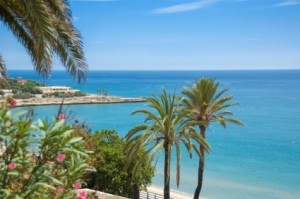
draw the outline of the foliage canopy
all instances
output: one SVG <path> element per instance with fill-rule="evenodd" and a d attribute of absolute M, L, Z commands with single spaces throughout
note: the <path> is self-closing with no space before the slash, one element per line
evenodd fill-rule
<path fill-rule="evenodd" d="M 94 170 L 87 164 L 88 158 L 88 152 L 81 147 L 82 137 L 73 137 L 72 133 L 74 130 L 71 126 L 66 124 L 64 120 L 55 120 L 54 122 L 42 121 L 41 120 L 33 121 L 30 112 L 24 112 L 13 114 L 4 106 L 0 108 L 0 194 L 0 198 L 50 198 L 54 196 L 56 198 L 74 198 L 74 184 L 83 183 L 82 177 L 86 172 Z"/>
<path fill-rule="evenodd" d="M 165 156 L 164 167 L 164 198 L 166 199 L 170 198 L 170 178 L 171 156 L 173 146 L 176 150 L 176 183 L 178 188 L 180 181 L 180 174 L 181 146 L 182 145 L 186 147 L 189 156 L 192 157 L 192 151 L 195 150 L 199 156 L 201 155 L 199 150 L 193 142 L 200 144 L 205 147 L 205 150 L 209 150 L 209 146 L 203 138 L 196 133 L 194 122 L 185 118 L 186 111 L 179 111 L 179 105 L 176 100 L 176 95 L 174 91 L 173 95 L 167 94 L 165 90 L 159 96 L 153 95 L 150 97 L 146 98 L 148 103 L 145 105 L 151 108 L 149 109 L 137 110 L 131 114 L 141 114 L 145 115 L 145 123 L 137 126 L 130 130 L 126 137 L 131 145 L 128 153 L 128 161 L 132 160 L 142 147 L 146 147 L 149 155 L 148 163 L 150 163 L 155 158 L 159 158 L 163 151 Z M 140 158 L 139 163 L 143 162 L 144 160 Z M 139 167 L 139 164 L 135 165 Z"/>
<path fill-rule="evenodd" d="M 185 117 L 189 120 L 193 122 L 198 126 L 200 130 L 199 135 L 206 141 L 206 131 L 209 126 L 214 122 L 221 124 L 225 128 L 228 123 L 232 123 L 240 125 L 244 125 L 242 122 L 232 117 L 233 113 L 226 109 L 239 104 L 237 103 L 232 103 L 233 95 L 223 96 L 230 89 L 223 89 L 219 92 L 219 83 L 212 79 L 203 78 L 199 80 L 201 81 L 195 80 L 195 84 L 194 84 L 189 87 L 184 87 L 182 93 L 185 96 L 181 98 L 182 106 L 182 110 L 186 113 Z M 198 176 L 198 182 L 195 191 L 194 195 L 194 199 L 198 199 L 202 188 L 204 167 L 205 161 L 205 146 L 200 143 L 199 147 L 202 158 L 199 159 Z"/>
<path fill-rule="evenodd" d="M 71 11 L 67 0 L 17 0 L 0 0 L 0 20 L 9 28 L 19 41 L 25 48 L 30 56 L 36 71 L 45 77 L 49 76 L 51 72 L 54 54 L 58 55 L 62 63 L 69 73 L 80 82 L 81 80 L 85 80 L 86 78 L 87 65 L 85 61 L 80 35 L 73 25 Z M 2 56 L 0 56 L 0 77 L 6 77 L 6 70 Z"/>
<path fill-rule="evenodd" d="M 98 190 L 109 193 L 126 197 L 133 197 L 133 188 L 134 184 L 138 184 L 140 189 L 145 188 L 151 184 L 152 178 L 154 175 L 154 168 L 145 163 L 141 165 L 141 167 L 137 173 L 133 173 L 133 167 L 137 160 L 133 159 L 129 167 L 126 171 L 125 166 L 127 162 L 127 157 L 125 153 L 124 153 L 127 142 L 122 138 L 119 137 L 117 131 L 111 130 L 100 130 L 102 131 L 97 131 L 92 134 L 90 133 L 78 132 L 80 136 L 83 136 L 84 140 L 84 144 L 85 148 L 89 150 L 94 151 L 94 154 L 90 155 L 90 164 L 96 169 L 96 173 L 92 173 L 85 177 L 88 187 L 93 189 Z M 146 149 L 141 150 L 139 155 L 143 157 L 145 161 L 148 157 L 145 150 Z"/>

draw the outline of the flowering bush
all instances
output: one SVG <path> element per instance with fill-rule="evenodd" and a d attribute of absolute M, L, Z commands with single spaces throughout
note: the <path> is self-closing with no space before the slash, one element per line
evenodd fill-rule
<path fill-rule="evenodd" d="M 5 102 L 1 102 L 0 105 L 0 107 L 5 108 L 12 108 L 16 107 L 17 103 L 16 99 L 10 97 L 6 97 L 5 100 Z"/>
<path fill-rule="evenodd" d="M 65 119 L 64 113 L 63 115 L 62 113 L 58 115 L 58 119 L 60 120 Z"/>
<path fill-rule="evenodd" d="M 85 194 L 76 194 L 74 190 L 82 187 L 82 177 L 85 173 L 94 170 L 87 164 L 89 152 L 85 150 L 81 147 L 82 137 L 76 137 L 72 134 L 74 129 L 65 122 L 64 118 L 54 119 L 54 122 L 43 121 L 39 120 L 35 121 L 26 112 L 13 114 L 9 111 L 8 106 L 0 106 L 0 198 L 70 198 L 85 198 Z M 10 106 L 14 106 L 16 101 L 10 101 Z"/>
<path fill-rule="evenodd" d="M 11 107 L 15 107 L 17 103 L 16 100 L 17 99 L 12 98 L 8 98 L 7 100 L 9 104 Z"/>

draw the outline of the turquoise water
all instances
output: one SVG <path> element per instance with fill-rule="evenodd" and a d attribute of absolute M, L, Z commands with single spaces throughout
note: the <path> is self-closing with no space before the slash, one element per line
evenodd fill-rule
<path fill-rule="evenodd" d="M 207 157 L 203 191 L 203 196 L 210 199 L 223 198 L 240 199 L 261 198 L 265 199 L 272 198 L 292 199 L 300 198 L 300 70 L 283 70 L 279 71 L 91 71 L 88 75 L 87 84 L 79 85 L 71 79 L 65 72 L 55 70 L 50 80 L 44 81 L 49 85 L 63 85 L 70 86 L 95 94 L 97 88 L 108 89 L 109 94 L 127 97 L 134 97 L 147 96 L 153 93 L 160 93 L 162 86 L 171 92 L 175 88 L 179 94 L 181 87 L 193 82 L 195 78 L 208 77 L 214 78 L 221 83 L 221 87 L 230 87 L 229 94 L 235 94 L 235 101 L 240 102 L 240 106 L 233 108 L 236 117 L 246 123 L 245 127 L 230 125 L 225 129 L 213 123 L 208 133 L 208 138 L 213 150 Z M 144 103 L 128 104 L 76 105 L 66 106 L 67 110 L 72 110 L 81 121 L 85 121 L 93 130 L 102 128 L 117 129 L 122 137 L 133 127 L 144 120 L 139 116 L 130 116 L 130 112 L 144 107 Z M 174 174 L 172 178 L 172 189 L 182 192 L 192 194 L 195 189 L 198 163 L 197 157 L 191 160 L 182 152 L 182 169 L 180 189 L 176 190 Z M 34 108 L 39 117 L 50 117 L 57 112 L 59 106 L 41 106 Z M 43 81 L 33 71 L 9 71 L 10 77 L 20 77 Z M 153 183 L 154 186 L 163 186 L 163 165 L 161 160 L 157 168 L 156 176 Z M 175 174 L 175 159 L 172 159 L 172 173 Z"/>

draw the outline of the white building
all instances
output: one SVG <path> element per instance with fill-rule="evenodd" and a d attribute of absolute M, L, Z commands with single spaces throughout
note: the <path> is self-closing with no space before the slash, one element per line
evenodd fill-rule
<path fill-rule="evenodd" d="M 6 89 L 0 89 L 0 92 L 1 90 L 4 94 L 4 96 L 9 96 L 13 95 L 12 90 Z"/>

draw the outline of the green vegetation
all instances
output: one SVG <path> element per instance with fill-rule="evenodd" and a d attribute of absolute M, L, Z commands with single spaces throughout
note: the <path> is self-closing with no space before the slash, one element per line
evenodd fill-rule
<path fill-rule="evenodd" d="M 23 93 L 38 94 L 42 94 L 42 92 L 36 87 L 42 86 L 46 86 L 42 83 L 36 82 L 32 80 L 25 80 L 27 81 L 23 84 L 17 82 L 19 81 L 12 79 L 7 79 L 9 86 L 7 89 L 12 89 L 13 91 L 13 93 Z"/>
<path fill-rule="evenodd" d="M 9 88 L 10 85 L 9 84 L 7 80 L 8 79 L 0 78 L 0 89 L 4 89 Z"/>
<path fill-rule="evenodd" d="M 74 128 L 66 124 L 65 120 L 56 120 L 50 124 L 48 121 L 34 121 L 30 113 L 23 112 L 23 113 L 12 114 L 5 105 L 0 107 L 0 176 L 0 198 L 6 199 L 11 198 L 53 198 L 70 199 L 75 197 L 74 188 L 80 188 L 83 181 L 82 176 L 89 172 L 95 170 L 88 165 L 88 151 L 83 148 L 81 143 L 83 142 L 81 137 L 75 137 L 73 134 Z"/>
<path fill-rule="evenodd" d="M 87 65 L 85 61 L 80 34 L 73 25 L 72 17 L 68 1 L 64 0 L 57 0 L 53 1 L 45 0 L 32 0 L 28 1 L 22 0 L 18 1 L 12 0 L 0 0 L 0 19 L 13 33 L 28 52 L 34 65 L 34 68 L 37 72 L 45 77 L 48 77 L 51 71 L 54 54 L 58 56 L 64 66 L 71 75 L 79 81 L 87 79 L 86 78 Z M 0 55 L 0 77 L 6 75 L 6 69 L 2 58 Z"/>
<path fill-rule="evenodd" d="M 34 80 L 26 80 L 26 82 L 22 84 L 17 81 L 18 80 L 10 79 L 0 79 L 0 89 L 11 89 L 13 93 L 13 98 L 20 99 L 26 99 L 31 98 L 35 96 L 35 94 L 42 94 L 42 91 L 37 88 L 37 87 L 41 87 L 45 86 L 45 84 L 33 81 Z M 73 93 L 71 92 L 57 92 L 49 94 L 43 94 L 43 97 L 48 97 L 53 96 L 58 98 L 62 98 L 86 96 L 87 94 L 83 92 L 79 91 Z"/>
<path fill-rule="evenodd" d="M 13 93 L 23 93 L 38 94 L 42 94 L 42 92 L 36 87 L 42 86 L 46 86 L 42 83 L 36 82 L 32 80 L 25 80 L 27 81 L 23 84 L 17 82 L 19 81 L 12 79 L 7 79 L 9 86 L 7 89 L 12 89 L 13 91 Z"/>
<path fill-rule="evenodd" d="M 144 114 L 145 122 L 131 129 L 124 139 L 119 137 L 117 132 L 113 130 L 105 130 L 88 133 L 85 125 L 79 125 L 77 119 L 71 127 L 64 119 L 65 115 L 61 113 L 62 105 L 58 115 L 53 124 L 46 121 L 33 122 L 29 114 L 19 113 L 12 116 L 7 107 L 16 107 L 16 100 L 7 98 L 7 104 L 1 104 L 0 111 L 0 145 L 4 146 L 4 152 L 0 153 L 0 183 L 1 189 L 0 198 L 26 197 L 37 198 L 42 197 L 47 198 L 51 194 L 57 198 L 70 198 L 74 197 L 72 186 L 78 182 L 86 182 L 86 187 L 109 193 L 137 199 L 139 195 L 139 190 L 144 189 L 150 184 L 154 173 L 154 169 L 160 155 L 164 152 L 164 199 L 170 199 L 170 180 L 171 156 L 173 148 L 176 152 L 176 183 L 178 188 L 180 181 L 180 170 L 181 146 L 185 146 L 191 158 L 194 150 L 199 157 L 198 182 L 194 197 L 198 199 L 202 188 L 205 157 L 210 148 L 206 140 L 206 131 L 214 121 L 225 127 L 230 123 L 243 125 L 242 121 L 232 118 L 233 113 L 225 109 L 239 104 L 231 102 L 233 96 L 223 96 L 229 89 L 218 90 L 220 84 L 211 79 L 202 79 L 189 87 L 184 87 L 182 93 L 184 97 L 177 97 L 175 92 L 171 95 L 164 90 L 159 96 L 153 95 L 147 98 L 147 109 L 135 111 L 131 114 Z M 0 85 L 9 86 L 21 92 L 32 86 L 42 86 L 42 84 L 29 81 L 22 85 L 12 80 L 0 81 Z M 58 92 L 56 97 L 65 94 L 74 96 L 79 95 L 85 95 L 80 92 L 71 94 Z M 86 173 L 89 168 L 88 163 L 95 168 L 94 172 Z M 14 94 L 14 98 L 21 94 L 24 99 L 28 93 Z M 95 151 L 89 154 L 88 151 Z M 196 129 L 201 129 L 198 133 Z"/>
<path fill-rule="evenodd" d="M 234 96 L 222 96 L 229 89 L 218 90 L 219 84 L 211 79 L 202 79 L 188 88 L 184 87 L 182 93 L 185 96 L 180 98 L 175 96 L 175 91 L 172 96 L 167 94 L 164 90 L 160 97 L 154 96 L 146 98 L 148 102 L 147 106 L 151 109 L 137 110 L 131 114 L 141 113 L 145 115 L 145 123 L 137 126 L 130 130 L 126 137 L 129 141 L 130 145 L 127 152 L 128 158 L 129 163 L 141 147 L 146 147 L 150 158 L 148 162 L 151 163 L 154 157 L 158 158 L 163 150 L 165 156 L 164 173 L 164 199 L 170 199 L 170 164 L 172 147 L 175 146 L 177 159 L 176 166 L 176 182 L 178 187 L 180 180 L 180 159 L 181 155 L 180 148 L 180 142 L 186 147 L 190 156 L 192 155 L 192 150 L 195 150 L 199 157 L 198 182 L 193 199 L 199 198 L 203 180 L 203 176 L 205 156 L 205 152 L 208 152 L 210 148 L 206 140 L 206 129 L 210 126 L 212 122 L 216 122 L 226 127 L 228 123 L 243 125 L 242 122 L 231 117 L 233 113 L 225 109 L 239 104 L 237 103 L 230 103 Z M 196 127 L 200 129 L 200 133 L 195 132 Z M 199 147 L 193 144 L 197 143 Z M 136 167 L 139 167 L 137 162 Z"/>
<path fill-rule="evenodd" d="M 28 99 L 34 97 L 34 95 L 29 93 L 15 93 L 17 94 L 13 94 L 12 97 L 12 98 L 19 99 Z"/>
<path fill-rule="evenodd" d="M 133 198 L 134 191 L 144 188 L 151 184 L 151 180 L 154 175 L 154 168 L 145 163 L 148 161 L 143 162 L 139 170 L 135 174 L 132 168 L 137 161 L 137 159 L 133 159 L 127 170 L 124 169 L 127 158 L 125 153 L 124 153 L 127 142 L 123 139 L 119 137 L 117 132 L 113 130 L 102 130 L 101 132 L 97 131 L 94 134 L 78 131 L 78 135 L 82 136 L 84 140 L 84 147 L 88 150 L 94 151 L 94 153 L 90 155 L 90 164 L 96 169 L 96 173 L 92 173 L 84 178 L 89 188 L 102 191 L 116 195 Z M 145 150 L 141 149 L 138 157 L 142 157 L 142 159 L 147 160 L 148 156 Z"/>
<path fill-rule="evenodd" d="M 176 98 L 175 91 L 172 96 L 167 94 L 163 89 L 163 93 L 158 97 L 154 95 L 150 97 L 146 98 L 148 103 L 147 106 L 151 108 L 152 112 L 148 110 L 138 110 L 132 113 L 133 114 L 139 113 L 144 114 L 146 123 L 134 127 L 126 136 L 130 144 L 130 149 L 128 153 L 128 161 L 131 162 L 136 153 L 139 152 L 140 148 L 146 147 L 150 156 L 150 163 L 156 156 L 158 159 L 163 150 L 165 156 L 164 165 L 164 199 L 170 199 L 170 171 L 172 147 L 176 147 L 176 182 L 178 188 L 180 181 L 180 163 L 181 155 L 180 144 L 183 144 L 186 148 L 191 158 L 192 156 L 192 150 L 194 149 L 200 157 L 200 152 L 192 141 L 194 141 L 204 147 L 205 150 L 209 150 L 209 147 L 205 140 L 200 135 L 196 134 L 196 130 L 194 128 L 194 122 L 190 122 L 190 120 L 185 119 L 186 112 L 179 109 L 179 105 L 176 102 Z M 140 159 L 136 166 L 138 166 L 140 162 L 145 160 Z"/>
<path fill-rule="evenodd" d="M 87 94 L 83 92 L 79 91 L 75 92 L 74 95 L 75 97 L 86 96 Z"/>
<path fill-rule="evenodd" d="M 42 94 L 42 92 L 36 87 L 42 86 L 46 86 L 42 83 L 37 82 L 30 80 L 26 80 L 26 82 L 22 84 L 17 81 L 18 80 L 10 79 L 0 79 L 0 89 L 7 89 L 12 90 L 13 94 L 13 96 L 11 97 L 18 99 L 27 99 L 35 96 L 33 95 L 36 94 Z"/>
<path fill-rule="evenodd" d="M 44 94 L 43 97 L 48 97 L 53 96 L 58 98 L 62 98 L 77 97 L 86 96 L 87 94 L 83 92 L 79 91 L 73 93 L 71 92 L 56 92 L 49 94 Z"/>
<path fill-rule="evenodd" d="M 212 122 L 216 122 L 220 124 L 224 127 L 226 127 L 228 122 L 240 125 L 244 124 L 240 121 L 231 117 L 233 113 L 224 109 L 234 106 L 239 104 L 237 103 L 229 103 L 234 97 L 231 95 L 223 97 L 223 94 L 229 90 L 225 89 L 218 91 L 219 83 L 217 83 L 212 79 L 206 79 L 204 78 L 199 81 L 196 80 L 194 85 L 191 85 L 190 88 L 184 87 L 182 93 L 185 97 L 181 99 L 183 107 L 182 111 L 186 111 L 186 118 L 189 120 L 194 122 L 199 128 L 202 139 L 206 140 L 206 129 L 210 126 Z M 201 158 L 199 159 L 198 178 L 198 183 L 194 195 L 194 199 L 198 199 L 199 197 L 202 186 L 205 158 L 206 145 L 200 144 L 200 148 Z"/>

